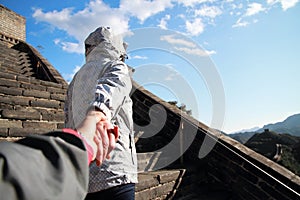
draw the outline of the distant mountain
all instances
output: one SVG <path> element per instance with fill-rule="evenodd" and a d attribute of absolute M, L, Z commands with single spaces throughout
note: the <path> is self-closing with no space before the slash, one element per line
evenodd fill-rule
<path fill-rule="evenodd" d="M 275 124 L 270 124 L 263 126 L 263 128 L 253 131 L 241 132 L 243 131 L 236 133 L 232 134 L 228 134 L 228 136 L 244 144 L 246 142 L 255 134 L 264 132 L 265 129 L 269 129 L 267 130 L 272 131 L 281 134 L 285 134 L 283 133 L 289 134 L 295 136 L 299 136 L 300 138 L 300 114 L 296 114 L 289 117 L 285 120 L 281 122 L 273 123 Z"/>
<path fill-rule="evenodd" d="M 261 133 L 257 133 L 246 142 L 245 145 L 246 146 L 259 153 L 280 164 L 298 175 L 300 174 L 300 137 L 289 135 L 291 134 L 279 134 L 275 132 L 265 129 L 265 131 Z"/>
<path fill-rule="evenodd" d="M 255 132 L 260 129 L 261 129 L 261 128 L 257 126 L 252 128 L 246 129 L 242 129 L 242 130 L 230 133 L 231 134 L 242 133 L 251 132 Z"/>
<path fill-rule="evenodd" d="M 230 137 L 238 141 L 243 144 L 247 142 L 256 132 L 240 132 L 242 133 L 228 134 L 229 138 Z"/>
<path fill-rule="evenodd" d="M 262 132 L 266 129 L 268 129 L 277 133 L 287 133 L 296 136 L 300 136 L 300 114 L 296 114 L 289 117 L 285 120 L 284 121 L 273 124 L 270 124 L 263 126 L 263 128 L 255 132 Z"/>

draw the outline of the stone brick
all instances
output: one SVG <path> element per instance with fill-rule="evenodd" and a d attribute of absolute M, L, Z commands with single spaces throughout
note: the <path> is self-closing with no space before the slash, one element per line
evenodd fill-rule
<path fill-rule="evenodd" d="M 282 187 L 281 183 L 277 183 L 274 189 L 277 191 L 280 191 L 280 193 L 285 195 L 286 196 L 287 196 L 292 199 L 296 199 L 299 198 L 299 194 L 295 193 L 298 191 L 300 191 L 299 189 L 300 185 L 296 186 L 299 188 L 294 187 L 294 190 L 290 189 L 293 187 Z M 295 176 L 297 176 L 296 174 Z"/>
<path fill-rule="evenodd" d="M 31 83 L 31 77 L 23 76 L 17 76 L 17 80 L 20 82 L 27 83 Z"/>
<path fill-rule="evenodd" d="M 17 88 L 13 88 L 1 87 L 0 85 L 0 93 L 8 95 L 21 96 L 23 91 L 21 90 L 23 89 Z"/>
<path fill-rule="evenodd" d="M 66 94 L 67 89 L 66 91 L 66 89 L 58 88 L 51 87 L 47 87 L 47 91 L 49 91 L 51 93 Z"/>
<path fill-rule="evenodd" d="M 48 132 L 52 130 L 44 129 L 27 128 L 10 128 L 8 134 L 9 136 L 14 137 L 23 137 L 27 136 L 31 134 L 43 134 Z"/>
<path fill-rule="evenodd" d="M 178 179 L 180 175 L 180 171 L 178 170 L 170 170 L 168 171 L 163 171 L 158 174 L 158 177 L 161 184 L 169 182 L 171 182 Z"/>
<path fill-rule="evenodd" d="M 23 93 L 24 96 L 29 96 L 48 99 L 50 98 L 50 93 L 46 91 L 32 90 L 25 90 Z"/>
<path fill-rule="evenodd" d="M 48 81 L 41 81 L 41 85 L 52 87 L 57 88 L 62 88 L 62 85 L 60 84 Z"/>
<path fill-rule="evenodd" d="M 4 128 L 0 127 L 0 136 L 3 137 L 7 137 L 8 135 L 8 128 Z"/>
<path fill-rule="evenodd" d="M 31 101 L 30 100 L 30 105 L 34 107 L 38 107 L 51 108 L 58 108 L 60 107 L 60 103 L 59 101 L 51 100 L 45 100 L 35 99 Z"/>
<path fill-rule="evenodd" d="M 238 172 L 240 176 L 242 176 L 250 182 L 254 184 L 255 184 L 257 183 L 259 179 L 258 178 L 255 174 L 253 174 L 250 172 L 246 170 L 239 170 Z"/>
<path fill-rule="evenodd" d="M 274 190 L 276 189 L 272 187 L 271 186 L 264 182 L 261 182 L 259 185 L 262 190 L 267 193 L 275 199 L 285 200 L 289 199 L 293 199 L 286 196 L 284 195 L 291 195 L 289 194 L 284 194 L 280 192 L 282 191 L 278 190 Z M 298 196 L 298 197 L 300 196 L 296 195 L 294 196 Z"/>
<path fill-rule="evenodd" d="M 12 105 L 7 104 L 3 103 L 0 103 L 0 111 L 5 110 L 3 109 L 13 110 L 14 108 L 14 106 Z M 0 99 L 1 101 L 1 97 Z"/>
<path fill-rule="evenodd" d="M 42 116 L 42 120 L 50 121 L 55 122 L 53 121 L 60 122 L 64 122 L 64 112 L 62 111 L 45 110 L 44 110 L 42 112 L 41 110 Z"/>
<path fill-rule="evenodd" d="M 57 129 L 61 129 L 65 128 L 64 123 L 57 123 Z"/>
<path fill-rule="evenodd" d="M 150 174 L 150 175 L 146 173 L 139 173 L 138 178 L 139 182 L 140 183 L 136 184 L 135 189 L 136 192 L 144 190 L 159 185 L 159 182 L 157 178 Z"/>
<path fill-rule="evenodd" d="M 19 87 L 19 85 L 20 85 L 17 81 L 4 79 L 0 78 L 0 86 L 4 86 L 15 87 Z"/>
<path fill-rule="evenodd" d="M 253 198 L 262 199 L 267 199 L 269 198 L 269 194 L 268 196 L 264 191 L 265 190 L 261 190 L 261 189 L 258 185 L 254 185 L 248 182 L 247 179 L 245 179 L 240 181 L 237 183 L 241 186 L 243 193 L 248 193 L 248 197 L 253 196 Z M 250 198 L 248 199 L 253 199 L 251 198 Z"/>
<path fill-rule="evenodd" d="M 0 119 L 0 128 L 22 128 L 22 121 L 17 121 L 13 120 L 12 122 L 12 120 Z"/>
<path fill-rule="evenodd" d="M 36 111 L 30 110 L 29 109 L 26 113 L 26 111 L 14 110 L 3 110 L 2 112 L 2 116 L 3 118 L 14 119 L 30 119 L 39 120 L 40 118 L 40 113 Z"/>
<path fill-rule="evenodd" d="M 63 110 L 64 110 L 65 104 L 66 103 L 62 102 L 61 101 L 60 106 L 59 108 Z"/>
<path fill-rule="evenodd" d="M 8 104 L 15 105 L 19 105 L 28 106 L 29 104 L 29 100 L 33 98 L 31 98 L 20 96 L 17 97 L 13 96 L 0 96 L 0 102 L 2 102 Z"/>
<path fill-rule="evenodd" d="M 56 123 L 46 122 L 29 121 L 24 121 L 23 123 L 23 127 L 26 128 L 33 128 L 44 129 L 55 130 L 57 128 L 57 124 Z"/>
<path fill-rule="evenodd" d="M 46 91 L 47 87 L 45 86 L 37 85 L 29 83 L 21 83 L 20 87 L 23 88 L 28 89 L 32 89 L 40 91 Z"/>
<path fill-rule="evenodd" d="M 15 80 L 16 80 L 16 75 L 7 73 L 0 73 L 0 78 L 8 79 Z"/>
<path fill-rule="evenodd" d="M 50 97 L 50 99 L 62 101 L 66 100 L 65 99 L 66 95 L 62 94 L 51 94 Z"/>
<path fill-rule="evenodd" d="M 174 186 L 175 183 L 171 182 L 173 183 L 168 183 L 155 187 L 145 190 L 138 192 L 135 195 L 137 200 L 143 200 L 156 199 L 158 197 L 169 194 L 172 190 Z"/>

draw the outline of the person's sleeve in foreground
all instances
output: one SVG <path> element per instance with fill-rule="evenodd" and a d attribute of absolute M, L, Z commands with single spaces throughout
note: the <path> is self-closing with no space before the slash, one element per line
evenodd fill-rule
<path fill-rule="evenodd" d="M 79 138 L 73 135 L 60 132 L 53 132 L 43 136 L 42 135 L 28 137 L 14 143 L 10 142 L 0 142 L 0 190 L 1 198 L 6 200 L 15 199 L 39 200 L 42 199 L 73 199 L 84 199 L 87 190 L 88 182 L 88 156 L 83 143 Z"/>

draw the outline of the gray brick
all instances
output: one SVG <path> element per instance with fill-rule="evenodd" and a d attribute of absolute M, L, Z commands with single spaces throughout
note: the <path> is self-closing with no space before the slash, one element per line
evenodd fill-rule
<path fill-rule="evenodd" d="M 1 104 L 0 102 L 0 110 L 8 109 L 9 110 L 13 110 L 14 108 L 14 106 L 13 105 L 5 104 L 5 101 L 3 104 L 3 100 L 2 102 L 0 97 Z"/>
<path fill-rule="evenodd" d="M 46 91 L 32 90 L 25 90 L 23 93 L 24 96 L 38 97 L 41 98 L 49 99 L 50 97 L 50 93 Z"/>
<path fill-rule="evenodd" d="M 16 81 L 4 79 L 0 78 L 0 86 L 4 86 L 15 87 L 19 87 L 20 84 Z"/>
<path fill-rule="evenodd" d="M 13 96 L 0 96 L 0 102 L 2 102 L 8 104 L 15 105 L 19 105 L 28 106 L 29 104 L 29 100 L 33 99 L 32 98 L 20 96 L 17 97 Z"/>
<path fill-rule="evenodd" d="M 17 76 L 17 80 L 20 82 L 24 82 L 29 83 L 31 82 L 31 77 L 23 76 Z"/>
<path fill-rule="evenodd" d="M 172 190 L 175 184 L 176 183 L 168 183 L 155 187 L 145 190 L 135 193 L 135 196 L 137 200 L 142 200 L 155 199 L 161 196 L 169 194 Z"/>
<path fill-rule="evenodd" d="M 0 78 L 8 79 L 15 80 L 16 80 L 16 75 L 7 73 L 0 73 Z"/>
<path fill-rule="evenodd" d="M 46 91 L 47 87 L 45 86 L 37 85 L 30 83 L 21 83 L 20 87 L 23 88 L 28 89 L 32 89 L 40 91 Z"/>
<path fill-rule="evenodd" d="M 37 99 L 30 101 L 30 105 L 33 107 L 42 107 L 46 108 L 44 107 L 49 108 L 58 108 L 60 107 L 60 103 L 59 101 L 51 100 L 42 100 Z"/>
<path fill-rule="evenodd" d="M 7 137 L 8 135 L 8 128 L 1 128 L 0 126 L 0 136 L 3 137 Z"/>
<path fill-rule="evenodd" d="M 26 111 L 16 110 L 3 110 L 2 115 L 3 118 L 12 119 L 32 119 L 39 120 L 40 118 L 40 113 L 36 111 L 30 110 L 29 109 L 26 113 Z"/>
<path fill-rule="evenodd" d="M 8 95 L 21 96 L 23 91 L 21 90 L 23 89 L 17 88 L 13 88 L 1 87 L 0 85 L 0 93 Z"/>
<path fill-rule="evenodd" d="M 40 112 L 42 113 L 42 120 L 50 121 L 54 122 L 52 121 L 60 122 L 64 122 L 64 112 L 62 111 L 44 111 Z"/>
<path fill-rule="evenodd" d="M 154 187 L 158 185 L 159 185 L 159 183 L 158 179 L 154 176 L 150 174 L 150 175 L 146 173 L 139 173 L 138 178 L 138 184 L 136 184 L 135 188 L 136 192 L 144 190 L 148 188 Z"/>
<path fill-rule="evenodd" d="M 56 123 L 46 122 L 42 122 L 38 121 L 40 122 L 34 121 L 36 122 L 30 121 L 24 121 L 23 123 L 23 127 L 26 128 L 33 128 L 54 130 L 57 129 L 57 125 Z"/>
<path fill-rule="evenodd" d="M 47 90 L 48 91 L 51 93 L 66 94 L 66 91 L 68 90 L 64 89 L 51 87 L 48 87 Z"/>
<path fill-rule="evenodd" d="M 22 128 L 22 121 L 15 121 L 3 119 L 0 119 L 0 128 Z"/>
<path fill-rule="evenodd" d="M 50 99 L 62 101 L 66 100 L 65 99 L 66 95 L 62 94 L 51 94 L 50 97 Z"/>
<path fill-rule="evenodd" d="M 45 129 L 29 128 L 10 128 L 8 134 L 9 136 L 14 137 L 23 137 L 33 134 L 43 134 L 48 132 L 52 130 Z"/>
<path fill-rule="evenodd" d="M 64 123 L 57 123 L 57 129 L 61 129 L 65 128 Z"/>
<path fill-rule="evenodd" d="M 60 84 L 48 81 L 41 81 L 41 85 L 52 87 L 58 88 L 62 88 L 62 85 Z"/>

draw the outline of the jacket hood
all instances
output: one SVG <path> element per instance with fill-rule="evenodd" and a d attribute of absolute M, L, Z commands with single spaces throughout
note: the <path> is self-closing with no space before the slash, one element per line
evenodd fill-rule
<path fill-rule="evenodd" d="M 86 62 L 93 61 L 106 58 L 110 60 L 119 60 L 121 56 L 127 55 L 126 54 L 126 43 L 124 43 L 122 38 L 121 35 L 117 35 L 113 33 L 112 29 L 109 27 L 99 27 L 87 37 L 85 41 L 86 53 Z"/>

